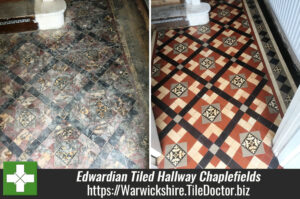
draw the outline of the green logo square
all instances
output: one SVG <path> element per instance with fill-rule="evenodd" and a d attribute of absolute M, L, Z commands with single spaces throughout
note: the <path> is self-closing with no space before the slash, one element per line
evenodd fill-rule
<path fill-rule="evenodd" d="M 31 196 L 37 195 L 37 163 L 35 162 L 4 162 L 3 167 L 3 195 L 7 196 L 12 195 L 33 195 Z"/>

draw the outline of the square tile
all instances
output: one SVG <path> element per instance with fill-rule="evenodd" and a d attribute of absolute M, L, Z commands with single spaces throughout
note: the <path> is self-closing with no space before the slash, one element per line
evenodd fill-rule
<path fill-rule="evenodd" d="M 179 123 L 181 121 L 182 117 L 183 116 L 178 115 L 177 114 L 173 120 L 177 123 Z"/>
<path fill-rule="evenodd" d="M 230 11 L 227 9 L 221 9 L 219 10 L 218 11 L 218 15 L 220 18 L 224 17 L 228 17 L 230 15 Z"/>
<path fill-rule="evenodd" d="M 199 34 L 203 34 L 210 33 L 210 26 L 211 25 L 208 24 L 204 25 L 198 26 L 198 30 L 197 28 Z"/>
<path fill-rule="evenodd" d="M 243 157 L 253 156 L 256 155 L 260 154 L 264 154 L 265 152 L 263 145 L 263 140 L 262 142 L 261 136 L 259 131 L 253 131 L 255 132 L 245 133 L 241 133 L 240 136 L 240 142 L 242 147 L 242 151 Z"/>
<path fill-rule="evenodd" d="M 200 66 L 200 70 L 205 70 L 213 68 L 215 68 L 215 62 L 214 57 L 207 57 L 203 58 L 200 58 L 199 62 Z"/>
<path fill-rule="evenodd" d="M 234 57 L 233 56 L 230 60 L 233 62 L 236 62 L 238 60 Z"/>
<path fill-rule="evenodd" d="M 178 31 L 179 34 L 183 34 L 184 32 L 184 30 L 182 30 Z"/>
<path fill-rule="evenodd" d="M 188 95 L 188 83 L 186 82 L 179 82 L 181 83 L 173 84 L 171 85 L 170 94 L 170 98 L 174 98 L 185 97 Z"/>
<path fill-rule="evenodd" d="M 232 37 L 224 37 L 223 40 L 223 44 L 226 48 L 227 47 L 237 46 L 237 41 L 235 36 L 230 36 Z"/>
<path fill-rule="evenodd" d="M 217 104 L 205 105 L 201 107 L 202 113 L 202 123 L 204 124 L 209 123 L 220 122 L 222 120 L 221 115 L 221 113 L 220 104 L 216 103 Z"/>
<path fill-rule="evenodd" d="M 209 46 L 209 44 L 205 42 L 202 44 L 202 46 L 207 47 Z"/>
<path fill-rule="evenodd" d="M 209 149 L 210 152 L 214 154 L 214 155 L 218 152 L 219 148 L 216 144 L 212 144 L 210 148 Z"/>
<path fill-rule="evenodd" d="M 58 149 L 55 154 L 57 158 L 58 157 L 61 161 L 62 160 L 67 166 L 76 154 L 78 151 L 78 146 L 76 141 L 68 141 L 66 142 L 62 142 L 61 146 Z"/>
<path fill-rule="evenodd" d="M 166 147 L 165 166 L 165 168 L 173 168 L 185 166 L 187 165 L 187 143 L 177 143 L 179 144 L 175 144 L 167 145 Z"/>
<path fill-rule="evenodd" d="M 178 66 L 177 64 L 177 69 L 181 70 L 182 69 L 185 67 L 181 64 L 179 64 Z"/>
<path fill-rule="evenodd" d="M 245 112 L 249 109 L 248 108 L 246 105 L 242 104 L 240 108 L 241 111 Z"/>
<path fill-rule="evenodd" d="M 233 75 L 229 76 L 231 86 L 231 90 L 232 89 L 247 88 L 248 87 L 247 82 L 246 76 L 243 74 L 236 74 L 238 75 Z"/>
<path fill-rule="evenodd" d="M 188 51 L 188 43 L 176 43 L 178 44 L 174 44 L 173 51 L 174 54 L 179 54 L 184 53 Z"/>
<path fill-rule="evenodd" d="M 211 89 L 213 85 L 209 82 L 204 86 L 208 89 Z"/>

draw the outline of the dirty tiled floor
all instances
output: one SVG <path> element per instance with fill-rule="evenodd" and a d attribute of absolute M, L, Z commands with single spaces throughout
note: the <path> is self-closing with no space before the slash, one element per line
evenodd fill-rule
<path fill-rule="evenodd" d="M 163 154 L 158 160 L 158 168 L 277 168 L 279 165 L 271 150 L 273 136 L 276 132 L 282 117 L 295 91 L 295 87 L 290 75 L 284 68 L 283 60 L 279 59 L 272 40 L 258 11 L 255 2 L 251 0 L 244 1 L 240 0 L 217 1 L 211 0 L 210 23 L 201 26 L 158 31 L 152 69 L 152 104 L 162 148 Z"/>
<path fill-rule="evenodd" d="M 17 160 L 28 161 L 37 161 L 39 168 L 144 168 L 148 166 L 147 149 L 148 135 L 146 110 L 144 104 L 144 99 L 139 95 L 136 87 L 139 83 L 133 75 L 135 71 L 128 61 L 130 54 L 126 54 L 119 35 L 109 1 L 75 1 L 67 1 L 68 6 L 66 12 L 65 26 L 58 30 L 29 32 L 24 33 L 0 35 L 0 76 L 0 162 Z"/>

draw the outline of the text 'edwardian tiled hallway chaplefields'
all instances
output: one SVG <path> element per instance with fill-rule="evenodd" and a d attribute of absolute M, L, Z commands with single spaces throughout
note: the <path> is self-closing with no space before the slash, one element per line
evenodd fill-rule
<path fill-rule="evenodd" d="M 208 1 L 211 5 L 210 22 L 205 25 L 178 29 L 158 31 L 153 53 L 152 72 L 152 106 L 163 153 L 157 160 L 159 168 L 276 168 L 280 167 L 276 158 L 271 151 L 272 141 L 282 117 L 294 93 L 295 86 L 277 49 L 256 1 L 229 0 L 228 1 Z"/>

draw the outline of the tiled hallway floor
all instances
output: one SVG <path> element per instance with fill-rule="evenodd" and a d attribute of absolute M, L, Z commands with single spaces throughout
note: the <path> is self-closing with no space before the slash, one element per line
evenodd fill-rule
<path fill-rule="evenodd" d="M 0 141 L 0 157 L 1 167 L 3 161 L 37 161 L 39 167 L 44 168 L 144 168 L 148 166 L 147 153 L 148 148 L 147 141 L 148 130 L 146 126 L 147 120 L 140 96 L 137 91 L 135 82 L 122 46 L 109 2 L 96 0 L 88 1 L 75 0 L 67 2 L 68 6 L 66 12 L 65 26 L 58 30 L 29 32 L 25 33 L 0 35 Z"/>
<path fill-rule="evenodd" d="M 158 168 L 279 168 L 278 162 L 271 150 L 272 140 L 288 104 L 293 95 L 295 87 L 286 68 L 275 47 L 276 45 L 271 37 L 254 1 L 228 0 L 230 1 L 208 1 L 211 5 L 210 22 L 206 25 L 181 29 L 158 31 L 152 66 L 152 105 L 163 152 L 163 156 L 158 159 Z"/>

